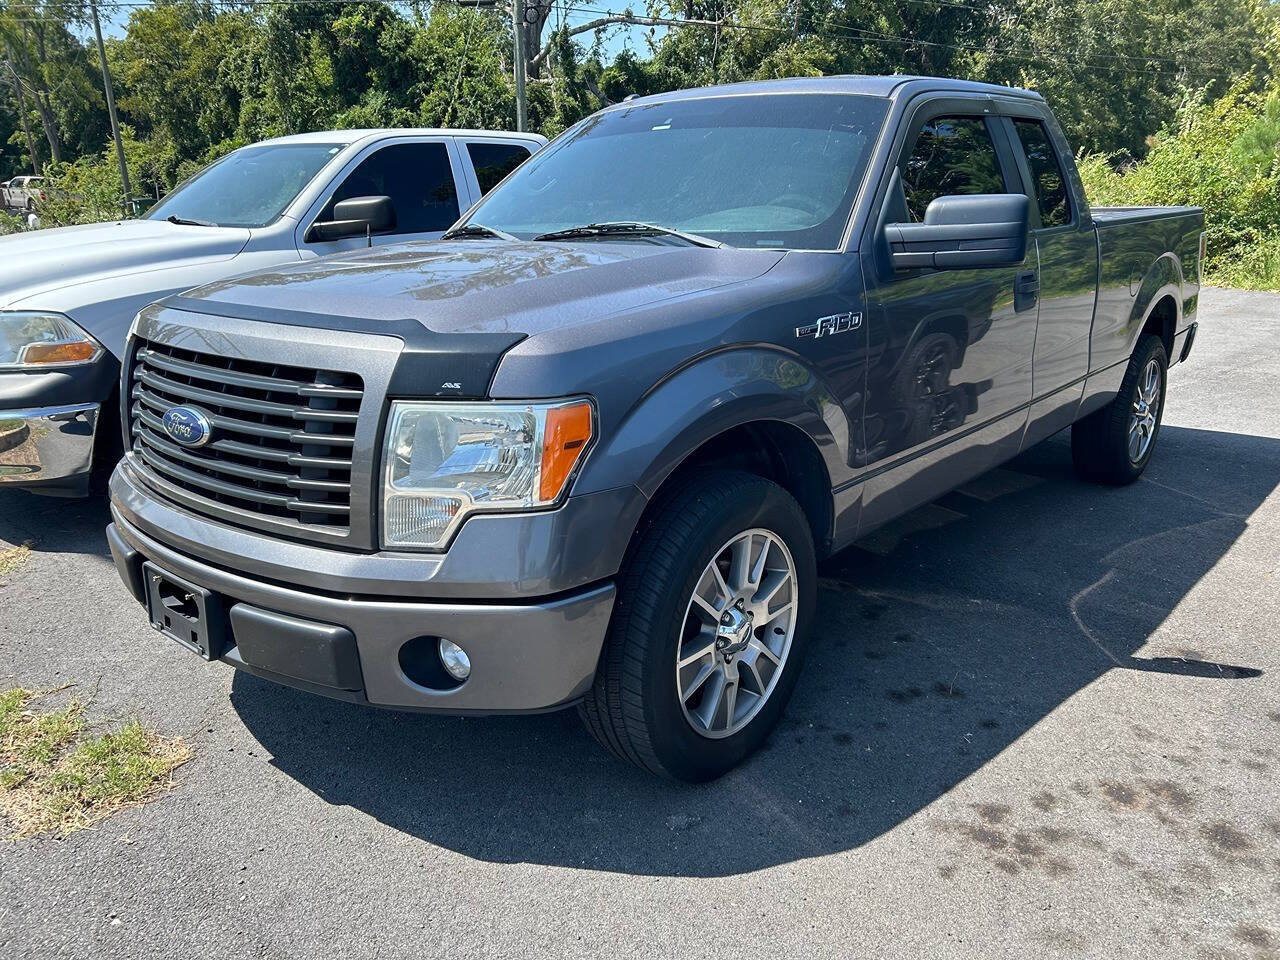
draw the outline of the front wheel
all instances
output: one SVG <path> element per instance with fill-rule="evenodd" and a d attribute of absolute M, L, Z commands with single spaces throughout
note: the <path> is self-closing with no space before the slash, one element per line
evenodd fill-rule
<path fill-rule="evenodd" d="M 1131 359 L 1118 394 L 1108 405 L 1075 423 L 1071 435 L 1073 465 L 1084 479 L 1121 486 L 1136 481 L 1146 468 L 1154 449 L 1162 419 L 1166 387 L 1168 361 L 1163 341 L 1157 336 L 1149 334 L 1140 340 Z"/>
<path fill-rule="evenodd" d="M 815 601 L 816 562 L 812 535 L 805 515 L 794 499 L 777 484 L 750 474 L 717 470 L 692 476 L 677 493 L 655 507 L 655 518 L 639 535 L 621 575 L 614 616 L 594 684 L 579 710 L 587 727 L 600 742 L 618 756 L 659 775 L 692 782 L 710 780 L 728 771 L 758 747 L 779 719 L 799 674 Z"/>

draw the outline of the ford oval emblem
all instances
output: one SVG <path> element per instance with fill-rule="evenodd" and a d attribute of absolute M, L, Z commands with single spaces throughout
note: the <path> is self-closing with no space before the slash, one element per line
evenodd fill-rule
<path fill-rule="evenodd" d="M 208 443 L 212 437 L 212 425 L 205 414 L 191 407 L 174 407 L 165 412 L 162 421 L 165 432 L 173 440 L 184 447 L 195 448 L 201 447 Z"/>

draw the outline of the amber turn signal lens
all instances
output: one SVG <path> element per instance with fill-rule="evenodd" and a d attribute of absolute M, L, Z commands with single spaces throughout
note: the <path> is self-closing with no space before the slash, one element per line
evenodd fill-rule
<path fill-rule="evenodd" d="M 592 435 L 592 408 L 589 402 L 584 401 L 548 410 L 545 428 L 542 455 L 540 489 L 540 500 L 552 501 L 558 498 L 578 461 L 590 442 Z"/>
<path fill-rule="evenodd" d="M 32 365 L 76 363 L 94 360 L 98 347 L 87 341 L 72 341 L 68 342 L 42 343 L 29 344 L 22 352 L 22 362 Z"/>

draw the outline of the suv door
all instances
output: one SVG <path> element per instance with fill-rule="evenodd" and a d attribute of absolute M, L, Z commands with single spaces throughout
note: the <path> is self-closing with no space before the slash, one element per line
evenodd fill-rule
<path fill-rule="evenodd" d="M 1036 332 L 1034 248 L 1021 265 L 983 268 L 894 270 L 884 264 L 866 274 L 870 359 L 865 415 L 865 463 L 872 470 L 864 488 L 863 521 L 864 530 L 934 497 L 1018 451 L 1031 393 L 1031 369 Z M 1012 151 L 987 100 L 929 101 L 904 124 L 906 135 L 898 152 L 897 172 L 873 221 L 881 243 L 885 223 L 922 222 L 928 204 L 940 195 L 1022 193 L 1022 184 Z"/>
<path fill-rule="evenodd" d="M 336 185 L 326 198 L 316 204 L 300 226 L 298 247 L 304 258 L 364 247 L 369 243 L 364 236 L 330 241 L 308 240 L 308 230 L 313 222 L 332 220 L 336 202 L 362 196 L 388 196 L 396 211 L 397 225 L 392 231 L 372 236 L 372 245 L 438 238 L 460 215 L 459 185 L 462 181 L 455 145 L 449 137 L 428 140 L 416 138 L 380 142 L 364 153 L 335 180 Z"/>
<path fill-rule="evenodd" d="M 1083 391 L 1090 358 L 1090 339 L 1098 280 L 1098 241 L 1087 208 L 1082 209 L 1068 179 L 1069 161 L 1064 163 L 1065 140 L 1040 116 L 1016 115 L 1009 118 L 1009 128 L 1033 212 L 1032 236 L 1038 252 L 1040 300 L 1033 366 L 1033 393 L 1036 400 L 1024 443 L 1031 444 L 1070 424 Z"/>

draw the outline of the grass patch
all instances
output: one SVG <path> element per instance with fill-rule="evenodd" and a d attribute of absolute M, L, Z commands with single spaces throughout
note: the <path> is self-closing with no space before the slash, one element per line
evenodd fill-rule
<path fill-rule="evenodd" d="M 118 809 L 147 801 L 172 788 L 172 771 L 191 757 L 190 749 L 180 738 L 166 739 L 133 719 L 118 729 L 87 735 L 83 703 L 74 697 L 63 706 L 37 710 L 33 706 L 43 695 L 21 688 L 0 691 L 0 812 L 11 822 L 11 839 L 50 833 L 59 837 L 90 826 Z"/>
<path fill-rule="evenodd" d="M 6 577 L 17 571 L 29 558 L 32 541 L 27 541 L 21 545 L 0 551 L 0 578 Z"/>

